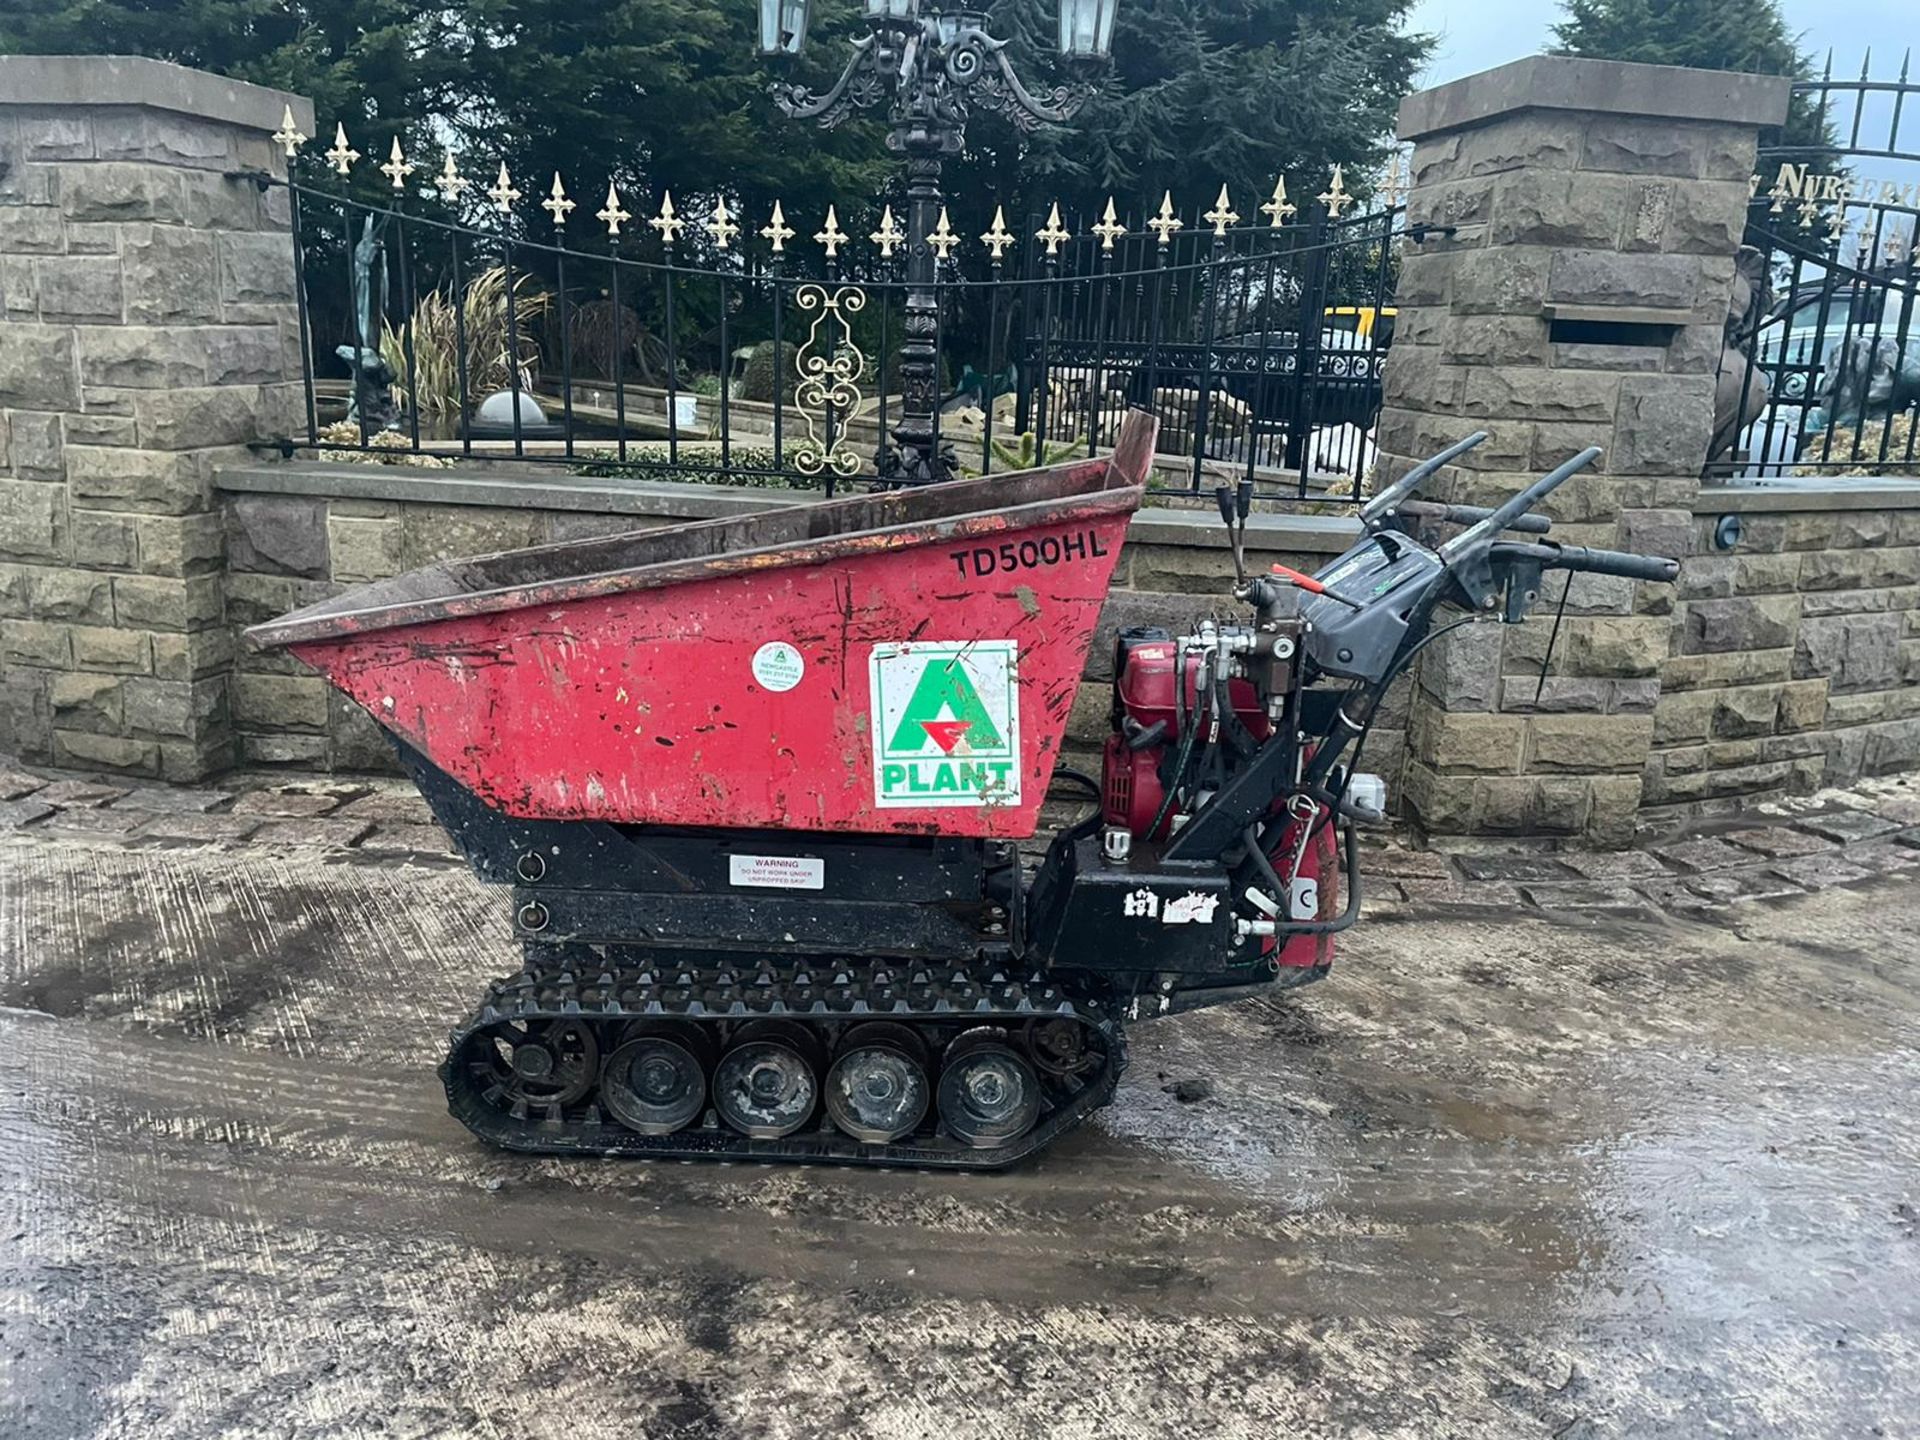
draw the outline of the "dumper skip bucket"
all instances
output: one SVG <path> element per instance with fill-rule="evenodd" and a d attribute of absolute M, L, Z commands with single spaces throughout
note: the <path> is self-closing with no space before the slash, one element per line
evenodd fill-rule
<path fill-rule="evenodd" d="M 516 817 L 687 826 L 1021 838 L 1033 833 L 1129 517 L 1141 502 L 1156 426 L 1138 411 L 1127 417 L 1113 455 L 1017 474 L 778 508 L 760 514 L 500 553 L 426 568 L 351 590 L 247 631 L 253 645 L 287 648 L 365 708 L 384 727 L 494 807 Z"/>

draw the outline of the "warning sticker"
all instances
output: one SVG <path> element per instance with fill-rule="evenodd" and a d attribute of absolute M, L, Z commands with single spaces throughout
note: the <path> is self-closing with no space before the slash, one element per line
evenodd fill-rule
<path fill-rule="evenodd" d="M 964 642 L 912 642 L 876 645 L 870 660 L 870 695 L 877 807 L 885 808 L 1019 805 L 1021 793 L 1016 641 L 997 640 Z"/>
<path fill-rule="evenodd" d="M 730 885 L 739 886 L 819 890 L 824 888 L 824 860 L 816 857 L 794 857 L 733 854 L 728 856 Z"/>

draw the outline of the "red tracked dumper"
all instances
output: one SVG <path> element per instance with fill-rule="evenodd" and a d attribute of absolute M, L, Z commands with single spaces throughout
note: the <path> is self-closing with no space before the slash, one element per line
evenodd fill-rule
<path fill-rule="evenodd" d="M 1132 414 L 1111 458 L 450 562 L 354 589 L 248 632 L 252 644 L 286 647 L 368 710 L 480 878 L 509 887 L 524 969 L 493 984 L 453 1036 L 441 1072 L 453 1114 L 483 1139 L 521 1151 L 995 1168 L 1034 1152 L 1111 1097 L 1125 1061 L 1124 1024 L 1319 979 L 1360 904 L 1353 822 L 1379 817 L 1383 787 L 1353 769 L 1380 695 L 1430 637 L 1440 604 L 1517 622 L 1554 566 L 1670 579 L 1672 562 L 1501 539 L 1504 529 L 1545 530 L 1526 508 L 1593 455 L 1576 458 L 1495 513 L 1412 501 L 1413 488 L 1476 436 L 1419 467 L 1362 511 L 1367 536 L 1319 576 L 1242 576 L 1235 594 L 1252 614 L 1115 634 L 1112 723 L 1099 782 L 1061 767 L 1061 739 L 1153 448 L 1154 422 Z M 1056 832 L 1037 866 L 1022 858 L 1049 792 L 1069 782 L 1091 790 L 1092 813 Z M 1218 492 L 1237 560 L 1251 489 Z M 1468 526 L 1438 549 L 1405 532 L 1426 520 Z"/>

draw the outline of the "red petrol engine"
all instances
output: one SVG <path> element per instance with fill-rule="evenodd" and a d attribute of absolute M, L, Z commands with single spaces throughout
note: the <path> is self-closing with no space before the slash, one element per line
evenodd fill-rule
<path fill-rule="evenodd" d="M 1180 817 L 1161 813 L 1169 770 L 1179 751 L 1185 723 L 1207 724 L 1207 708 L 1196 693 L 1204 661 L 1201 647 L 1189 644 L 1181 667 L 1181 641 L 1161 627 L 1139 627 L 1123 630 L 1117 638 L 1114 660 L 1113 729 L 1104 745 L 1102 778 L 1103 818 L 1107 826 L 1123 829 L 1135 840 L 1165 841 Z M 1334 826 L 1318 823 L 1323 811 L 1306 821 L 1316 827 L 1296 868 L 1302 821 L 1289 821 L 1269 857 L 1276 869 L 1291 876 L 1289 907 L 1293 919 L 1330 919 L 1339 913 L 1340 902 Z M 1272 732 L 1265 699 L 1250 677 L 1235 675 L 1226 680 L 1228 706 L 1254 742 L 1264 742 Z M 1322 966 L 1332 961 L 1333 936 L 1295 936 L 1275 954 L 1271 938 L 1264 947 L 1278 966 Z M 1186 673 L 1178 686 L 1175 674 L 1183 667 Z"/>

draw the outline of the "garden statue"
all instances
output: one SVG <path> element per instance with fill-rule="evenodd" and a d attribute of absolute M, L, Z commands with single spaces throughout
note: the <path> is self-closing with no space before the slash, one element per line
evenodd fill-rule
<path fill-rule="evenodd" d="M 1707 455 L 1708 468 L 1735 448 L 1743 431 L 1765 410 L 1771 395 L 1771 381 L 1766 371 L 1752 360 L 1758 333 L 1773 312 L 1774 300 L 1764 253 L 1752 245 L 1742 245 L 1736 254 L 1736 269 L 1726 322 L 1714 403 L 1714 427 Z"/>
<path fill-rule="evenodd" d="M 983 376 L 967 363 L 955 388 L 941 399 L 940 407 L 943 412 L 968 404 L 986 410 L 994 399 L 1015 393 L 1018 382 L 1017 368 L 1011 364 L 998 376 Z"/>
<path fill-rule="evenodd" d="M 1876 339 L 1871 333 L 1855 332 L 1835 346 L 1816 391 L 1821 403 L 1809 416 L 1808 431 L 1817 433 L 1831 426 L 1859 431 L 1870 419 L 1885 423 L 1899 411 L 1920 403 L 1920 335 L 1903 340 L 1887 334 Z"/>
<path fill-rule="evenodd" d="M 399 413 L 391 391 L 397 377 L 391 365 L 383 358 L 380 348 L 388 297 L 388 279 L 383 240 L 388 217 L 369 215 L 363 224 L 361 235 L 352 252 L 351 273 L 354 333 L 358 344 L 337 346 L 336 352 L 348 365 L 354 380 L 347 418 L 369 433 L 398 427 Z"/>
<path fill-rule="evenodd" d="M 353 376 L 352 396 L 346 418 L 349 423 L 362 426 L 367 434 L 399 428 L 399 410 L 391 391 L 397 377 L 393 369 L 378 349 L 365 346 L 339 345 L 334 352 L 349 366 Z"/>

